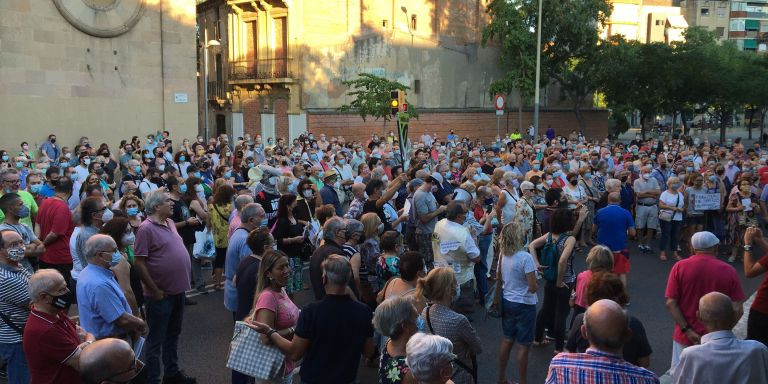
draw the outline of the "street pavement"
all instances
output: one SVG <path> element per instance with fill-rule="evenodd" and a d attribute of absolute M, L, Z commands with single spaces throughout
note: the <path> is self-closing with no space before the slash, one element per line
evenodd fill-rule
<path fill-rule="evenodd" d="M 180 345 L 180 364 L 187 373 L 197 378 L 200 384 L 229 383 L 230 371 L 225 367 L 233 323 L 231 314 L 223 306 L 223 295 L 221 291 L 193 297 L 199 304 L 186 307 L 183 329 Z M 668 369 L 671 356 L 673 321 L 665 306 L 664 290 L 669 272 L 674 262 L 670 260 L 665 262 L 659 261 L 657 254 L 641 254 L 634 248 L 631 255 L 632 267 L 628 281 L 631 304 L 627 309 L 630 314 L 640 319 L 644 326 L 653 351 L 650 369 L 658 375 L 664 374 Z M 472 316 L 474 326 L 483 342 L 483 352 L 478 358 L 480 383 L 495 383 L 498 370 L 498 347 L 502 334 L 500 320 L 485 316 L 481 309 Z M 553 345 L 531 349 L 529 360 L 529 383 L 543 383 L 546 376 L 548 365 L 553 353 Z M 745 293 L 748 297 L 755 292 L 762 278 L 748 280 L 744 278 L 741 264 L 734 264 L 741 278 Z M 358 375 L 358 383 L 377 383 L 377 369 L 361 366 Z M 580 271 L 585 269 L 586 249 L 576 255 L 575 270 Z M 513 353 L 507 366 L 507 378 L 518 379 Z M 310 291 L 305 291 L 295 297 L 300 307 L 311 301 Z"/>

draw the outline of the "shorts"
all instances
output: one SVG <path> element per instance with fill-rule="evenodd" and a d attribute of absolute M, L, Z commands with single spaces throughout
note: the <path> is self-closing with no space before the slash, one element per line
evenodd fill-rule
<path fill-rule="evenodd" d="M 218 269 L 220 268 L 224 268 L 225 265 L 227 248 L 222 248 L 216 247 L 215 250 L 215 257 L 213 265 L 213 267 Z"/>
<path fill-rule="evenodd" d="M 704 215 L 689 215 L 685 217 L 686 226 L 697 225 L 703 226 L 705 223 Z"/>
<path fill-rule="evenodd" d="M 621 251 L 613 252 L 614 262 L 613 273 L 620 275 L 623 274 L 627 274 L 630 270 L 629 250 L 623 250 Z"/>
<path fill-rule="evenodd" d="M 635 223 L 637 229 L 658 229 L 659 225 L 658 220 L 658 205 L 650 206 L 646 206 L 638 204 L 636 207 L 636 214 Z"/>
<path fill-rule="evenodd" d="M 516 303 L 503 299 L 502 326 L 504 337 L 508 339 L 516 342 L 522 345 L 529 345 L 533 343 L 536 323 L 536 304 L 530 304 Z"/>

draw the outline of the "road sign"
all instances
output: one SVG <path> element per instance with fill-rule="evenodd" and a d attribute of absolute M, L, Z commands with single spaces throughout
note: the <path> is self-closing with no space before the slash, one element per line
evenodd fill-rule
<path fill-rule="evenodd" d="M 505 105 L 505 99 L 503 95 L 497 94 L 495 98 L 494 104 L 497 111 L 501 111 L 503 112 Z"/>

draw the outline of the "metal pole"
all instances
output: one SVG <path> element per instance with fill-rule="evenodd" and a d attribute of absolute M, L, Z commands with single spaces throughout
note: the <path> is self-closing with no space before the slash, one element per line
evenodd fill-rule
<path fill-rule="evenodd" d="M 500 137 L 500 117 L 497 113 L 497 137 Z"/>
<path fill-rule="evenodd" d="M 208 39 L 207 28 L 205 31 L 205 38 L 203 46 L 204 51 L 203 58 L 203 77 L 204 99 L 204 140 L 208 141 L 209 137 L 209 126 L 208 103 L 208 67 L 207 63 L 208 47 Z"/>
<path fill-rule="evenodd" d="M 540 105 L 539 101 L 540 97 L 540 81 L 541 51 L 541 35 L 542 13 L 542 4 L 543 0 L 538 0 L 537 36 L 536 53 L 535 87 L 534 106 L 534 115 L 533 119 L 534 131 L 534 138 L 537 138 L 539 134 L 539 109 Z"/>

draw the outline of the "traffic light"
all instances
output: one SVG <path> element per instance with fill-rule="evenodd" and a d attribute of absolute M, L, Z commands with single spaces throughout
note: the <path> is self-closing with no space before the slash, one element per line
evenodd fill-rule
<path fill-rule="evenodd" d="M 400 96 L 400 91 L 396 90 L 394 90 L 390 92 L 390 105 L 391 113 L 393 116 L 397 114 L 399 110 L 400 102 L 399 100 Z"/>

